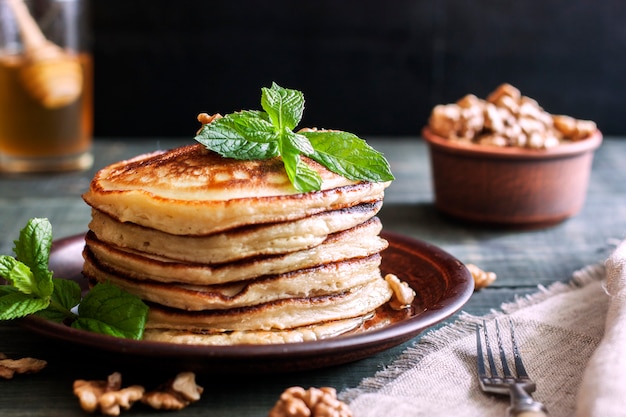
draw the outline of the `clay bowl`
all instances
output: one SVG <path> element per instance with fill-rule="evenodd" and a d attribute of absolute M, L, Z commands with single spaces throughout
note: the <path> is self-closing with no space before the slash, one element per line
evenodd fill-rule
<path fill-rule="evenodd" d="M 490 225 L 523 228 L 545 227 L 556 224 L 578 213 L 583 206 L 586 195 L 594 151 L 601 145 L 602 135 L 600 130 L 585 140 L 564 144 L 545 150 L 537 150 L 517 148 L 505 148 L 456 142 L 436 135 L 426 126 L 422 132 L 429 148 L 435 198 L 435 205 L 441 212 L 461 220 Z"/>

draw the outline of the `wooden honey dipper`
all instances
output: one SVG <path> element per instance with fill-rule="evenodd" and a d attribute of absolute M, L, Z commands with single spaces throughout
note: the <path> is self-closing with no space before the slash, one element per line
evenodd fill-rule
<path fill-rule="evenodd" d="M 82 68 L 77 58 L 65 52 L 62 48 L 48 40 L 44 35 L 29 11 L 23 0 L 7 0 L 13 11 L 19 26 L 24 47 L 25 63 L 20 72 L 21 79 L 26 89 L 47 108 L 56 108 L 65 106 L 75 101 L 81 93 L 83 78 Z"/>

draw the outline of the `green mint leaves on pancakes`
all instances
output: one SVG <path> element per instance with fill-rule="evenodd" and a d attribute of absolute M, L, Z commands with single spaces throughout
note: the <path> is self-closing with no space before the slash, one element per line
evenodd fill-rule
<path fill-rule="evenodd" d="M 263 111 L 249 110 L 232 113 L 203 125 L 195 140 L 224 157 L 245 160 L 261 160 L 280 156 L 290 181 L 299 192 L 320 191 L 322 181 L 318 173 L 301 160 L 300 155 L 309 157 L 333 172 L 354 181 L 382 182 L 394 180 L 387 161 L 382 154 L 371 147 L 363 140 L 351 133 L 333 130 L 318 130 L 312 129 L 294 130 L 302 118 L 304 107 L 304 96 L 300 91 L 283 88 L 273 82 L 271 88 L 262 88 L 261 104 Z"/>

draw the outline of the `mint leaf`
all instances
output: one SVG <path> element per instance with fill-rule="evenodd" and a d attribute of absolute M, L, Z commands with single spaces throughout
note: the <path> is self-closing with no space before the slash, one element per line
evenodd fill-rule
<path fill-rule="evenodd" d="M 347 132 L 337 131 L 304 131 L 300 133 L 308 138 L 316 152 L 307 155 L 330 170 L 351 180 L 365 180 L 374 182 L 394 180 L 387 160 L 381 154 L 355 135 Z"/>
<path fill-rule="evenodd" d="M 75 282 L 70 280 L 53 278 L 54 290 L 51 299 L 51 307 L 37 313 L 37 315 L 45 318 L 49 320 L 61 323 L 67 319 L 74 320 L 78 317 L 71 310 L 79 304 L 81 300 L 81 290 L 79 285 Z"/>
<path fill-rule="evenodd" d="M 300 156 L 296 148 L 292 147 L 289 141 L 281 142 L 282 146 L 280 150 L 287 175 L 290 180 L 296 189 L 305 192 L 319 190 L 322 182 L 321 178 L 317 172 L 313 170 L 301 160 Z"/>
<path fill-rule="evenodd" d="M 29 266 L 35 276 L 45 277 L 51 275 L 48 270 L 49 256 L 52 243 L 52 227 L 48 219 L 40 218 L 33 218 L 28 221 L 26 226 L 21 230 L 19 240 L 14 242 L 14 251 L 17 259 L 25 264 Z"/>
<path fill-rule="evenodd" d="M 296 175 L 292 181 L 296 189 L 297 189 L 303 192 L 309 192 L 313 191 L 320 190 L 322 182 L 321 178 L 318 172 L 312 169 L 305 163 L 300 159 L 298 159 L 296 167 Z"/>
<path fill-rule="evenodd" d="M 225 119 L 232 121 L 233 128 L 244 138 L 253 142 L 266 143 L 271 144 L 276 141 L 277 134 L 271 121 L 266 113 L 258 111 L 241 111 L 226 116 Z"/>
<path fill-rule="evenodd" d="M 53 291 L 52 274 L 48 269 L 49 255 L 52 242 L 51 235 L 51 226 L 47 219 L 34 218 L 29 220 L 27 224 L 20 232 L 19 240 L 14 241 L 14 250 L 16 257 L 4 255 L 0 256 L 0 275 L 11 285 L 2 287 L 0 294 L 0 319 L 9 320 L 35 313 L 48 307 L 50 303 L 50 297 Z"/>
<path fill-rule="evenodd" d="M 36 294 L 43 298 L 49 297 L 53 292 L 52 277 L 52 272 L 48 270 L 49 257 L 52 241 L 52 230 L 51 225 L 48 219 L 34 218 L 28 221 L 26 226 L 20 232 L 19 240 L 14 241 L 14 250 L 17 260 L 27 266 L 30 270 L 28 277 L 28 289 L 26 290 L 26 281 L 23 279 L 19 283 L 24 292 Z M 24 272 L 16 269 L 14 273 Z M 23 274 L 21 278 L 26 278 Z"/>
<path fill-rule="evenodd" d="M 9 285 L 0 285 L 0 320 L 10 320 L 33 314 L 59 322 L 70 322 L 73 327 L 121 337 L 141 339 L 147 318 L 148 308 L 140 299 L 110 284 L 97 284 L 81 302 L 81 290 L 79 285 L 74 281 L 53 278 L 53 273 L 49 269 L 49 260 L 52 241 L 51 227 L 47 219 L 31 219 L 20 233 L 19 239 L 15 241 L 15 257 L 4 255 L 0 256 L 0 276 L 6 280 Z M 77 304 L 80 317 L 71 311 Z"/>
<path fill-rule="evenodd" d="M 44 318 L 44 319 L 59 323 L 64 323 L 68 320 L 69 323 L 77 318 L 77 316 L 69 313 L 69 311 L 65 312 L 49 307 L 34 313 L 36 316 Z"/>
<path fill-rule="evenodd" d="M 0 255 L 0 277 L 1 277 L 12 283 L 10 279 L 11 270 L 14 268 L 14 263 L 18 261 L 11 256 L 5 255 Z"/>
<path fill-rule="evenodd" d="M 54 291 L 52 295 L 52 300 L 65 308 L 65 309 L 70 310 L 77 306 L 81 301 L 81 289 L 78 283 L 67 279 L 58 279 L 54 278 L 53 281 L 54 287 Z"/>
<path fill-rule="evenodd" d="M 354 181 L 370 181 L 374 182 L 389 181 L 394 179 L 388 163 L 382 154 L 370 147 L 365 141 L 350 133 L 337 131 L 293 131 L 302 119 L 304 108 L 304 97 L 301 92 L 281 87 L 275 83 L 269 88 L 262 88 L 261 105 L 264 111 L 241 111 L 218 118 L 203 126 L 195 139 L 209 149 L 227 158 L 244 159 L 266 159 L 277 156 L 282 158 L 287 175 L 294 188 L 301 192 L 315 191 L 321 189 L 322 181 L 318 173 L 309 167 L 300 159 L 300 155 L 308 156 L 333 172 Z"/>
<path fill-rule="evenodd" d="M 278 155 L 277 144 L 274 138 L 276 134 L 271 124 L 262 117 L 251 112 L 239 115 L 231 115 L 215 120 L 211 123 L 204 125 L 195 138 L 199 142 L 211 150 L 227 158 L 255 160 L 269 159 Z"/>
<path fill-rule="evenodd" d="M 0 320 L 10 320 L 26 316 L 35 313 L 48 307 L 49 300 L 42 299 L 30 294 L 25 294 L 19 291 L 17 288 L 8 286 L 0 286 Z"/>
<path fill-rule="evenodd" d="M 296 90 L 286 89 L 273 82 L 271 88 L 262 88 L 262 92 L 261 103 L 262 107 L 269 116 L 277 130 L 281 131 L 285 128 L 292 130 L 298 125 L 302 117 L 304 109 L 304 97 L 302 93 Z"/>
<path fill-rule="evenodd" d="M 10 256 L 2 255 L 0 258 L 0 275 L 8 281 L 17 289 L 21 292 L 28 295 L 34 295 L 46 299 L 51 295 L 49 293 L 52 289 L 52 282 L 46 280 L 47 276 L 42 280 L 37 280 L 35 276 L 27 265 Z"/>
<path fill-rule="evenodd" d="M 123 338 L 129 338 L 137 340 L 142 338 L 140 336 L 135 336 L 133 332 L 133 334 L 127 333 L 115 326 L 110 325 L 105 322 L 100 320 L 96 318 L 90 318 L 80 317 L 72 323 L 72 327 L 78 329 L 111 336 Z"/>
<path fill-rule="evenodd" d="M 141 339 L 143 335 L 143 330 L 147 319 L 148 307 L 137 297 L 128 293 L 109 283 L 99 283 L 92 288 L 83 299 L 78 308 L 79 318 L 72 323 L 72 327 L 114 336 L 135 339 Z"/>
<path fill-rule="evenodd" d="M 281 135 L 281 139 L 286 145 L 302 154 L 307 155 L 314 152 L 314 148 L 309 140 L 306 136 L 296 133 L 286 129 Z"/>
<path fill-rule="evenodd" d="M 26 294 L 33 294 L 34 278 L 32 272 L 28 266 L 13 257 L 5 255 L 1 255 L 0 258 L 0 275 L 16 287 Z"/>

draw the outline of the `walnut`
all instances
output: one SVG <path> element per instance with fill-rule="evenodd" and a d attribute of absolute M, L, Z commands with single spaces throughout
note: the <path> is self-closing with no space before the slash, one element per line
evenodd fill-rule
<path fill-rule="evenodd" d="M 565 136 L 568 137 L 576 135 L 576 119 L 572 117 L 564 115 L 553 115 L 553 121 L 555 128 Z"/>
<path fill-rule="evenodd" d="M 29 357 L 18 359 L 10 359 L 4 354 L 0 352 L 0 377 L 6 379 L 12 379 L 15 374 L 35 373 L 40 371 L 47 365 L 46 361 Z"/>
<path fill-rule="evenodd" d="M 505 136 L 496 134 L 491 134 L 487 135 L 484 135 L 479 138 L 477 142 L 478 144 L 485 145 L 497 146 L 502 147 L 509 146 L 508 140 Z"/>
<path fill-rule="evenodd" d="M 104 415 L 114 416 L 118 416 L 122 409 L 128 410 L 137 401 L 141 399 L 144 393 L 144 388 L 138 385 L 134 385 L 126 388 L 121 388 L 122 382 L 121 375 L 118 371 L 108 376 L 107 381 L 95 380 L 76 380 L 73 385 L 74 394 L 78 397 L 83 410 L 92 413 L 98 410 Z"/>
<path fill-rule="evenodd" d="M 522 95 L 518 89 L 509 84 L 502 84 L 486 97 L 485 101 L 471 94 L 466 95 L 455 103 L 435 106 L 429 119 L 429 126 L 435 134 L 450 139 L 471 142 L 484 145 L 538 149 L 547 149 L 558 145 L 564 141 L 574 141 L 588 138 L 598 129 L 593 121 L 579 120 L 566 116 L 553 116 L 542 108 L 536 100 Z"/>
<path fill-rule="evenodd" d="M 456 104 L 460 107 L 464 109 L 479 107 L 482 105 L 482 100 L 480 99 L 476 96 L 472 94 L 467 94 L 456 102 Z"/>
<path fill-rule="evenodd" d="M 211 115 L 210 115 L 206 113 L 201 113 L 197 116 L 197 120 L 202 124 L 208 124 L 214 121 L 214 120 L 222 118 L 222 115 L 218 113 Z"/>
<path fill-rule="evenodd" d="M 507 83 L 504 83 L 499 86 L 491 93 L 487 97 L 486 101 L 492 103 L 496 104 L 501 103 L 504 98 L 509 98 L 516 102 L 519 102 L 522 96 L 520 90 L 513 86 Z"/>
<path fill-rule="evenodd" d="M 456 138 L 461 128 L 461 116 L 462 112 L 460 106 L 453 104 L 447 105 L 438 105 L 434 107 L 429 120 L 429 126 L 435 133 L 443 137 L 452 137 Z"/>
<path fill-rule="evenodd" d="M 196 384 L 195 378 L 195 374 L 191 372 L 181 372 L 174 379 L 159 387 L 155 390 L 147 393 L 142 397 L 142 402 L 156 409 L 171 410 L 179 410 L 185 408 L 190 404 L 199 400 L 204 389 Z"/>
<path fill-rule="evenodd" d="M 505 131 L 505 118 L 503 114 L 498 109 L 494 104 L 488 103 L 485 107 L 485 128 L 496 134 L 503 134 Z"/>
<path fill-rule="evenodd" d="M 597 129 L 596 123 L 590 120 L 577 120 L 576 127 L 576 135 L 572 136 L 570 139 L 574 141 L 578 140 L 582 140 L 588 137 L 594 133 Z"/>
<path fill-rule="evenodd" d="M 415 297 L 416 293 L 407 283 L 402 281 L 394 274 L 386 274 L 385 279 L 393 293 L 389 304 L 393 310 L 400 310 L 409 308 Z"/>
<path fill-rule="evenodd" d="M 572 117 L 563 115 L 554 115 L 552 118 L 556 129 L 565 137 L 566 137 L 573 141 L 581 140 L 587 137 L 597 130 L 595 122 L 587 120 L 578 120 Z"/>
<path fill-rule="evenodd" d="M 503 95 L 496 101 L 492 103 L 506 110 L 511 114 L 517 116 L 520 112 L 520 105 L 519 100 L 511 96 L 507 95 Z"/>
<path fill-rule="evenodd" d="M 199 129 L 198 128 L 197 135 L 201 131 L 203 126 L 223 117 L 221 114 L 217 113 L 213 115 L 210 115 L 206 113 L 202 113 L 198 114 L 197 119 L 202 125 Z"/>
<path fill-rule="evenodd" d="M 547 128 L 545 124 L 539 120 L 532 118 L 528 116 L 523 116 L 518 119 L 518 124 L 523 132 L 527 135 L 534 133 L 541 133 L 546 132 Z"/>
<path fill-rule="evenodd" d="M 477 106 L 464 109 L 462 109 L 462 120 L 458 134 L 459 139 L 470 141 L 480 132 L 484 129 L 485 121 L 485 116 L 483 106 Z"/>
<path fill-rule="evenodd" d="M 315 388 L 311 388 L 307 390 L 301 387 L 291 387 L 283 392 L 273 408 L 269 411 L 269 417 L 352 417 L 352 413 L 346 404 L 338 400 L 336 394 L 336 389 L 329 387 Z"/>
<path fill-rule="evenodd" d="M 475 290 L 479 290 L 488 286 L 495 281 L 497 277 L 494 272 L 487 272 L 481 269 L 473 264 L 467 264 L 466 267 L 470 272 L 474 280 L 475 286 Z"/>

